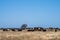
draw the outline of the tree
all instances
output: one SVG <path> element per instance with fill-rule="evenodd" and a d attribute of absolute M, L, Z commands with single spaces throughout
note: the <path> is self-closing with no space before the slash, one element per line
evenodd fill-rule
<path fill-rule="evenodd" d="M 27 24 L 23 24 L 21 27 L 21 29 L 25 30 L 27 28 Z"/>

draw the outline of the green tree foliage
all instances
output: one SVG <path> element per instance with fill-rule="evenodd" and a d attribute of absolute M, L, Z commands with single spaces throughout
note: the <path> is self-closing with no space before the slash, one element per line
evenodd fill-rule
<path fill-rule="evenodd" d="M 23 24 L 21 27 L 22 30 L 23 28 L 23 30 L 27 28 L 27 24 Z"/>

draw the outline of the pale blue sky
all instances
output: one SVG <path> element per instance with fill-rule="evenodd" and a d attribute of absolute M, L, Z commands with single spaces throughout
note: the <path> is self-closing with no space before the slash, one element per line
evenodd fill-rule
<path fill-rule="evenodd" d="M 32 27 L 35 26 L 50 27 L 50 26 L 53 27 L 60 27 L 60 0 L 0 0 L 0 26 L 2 27 L 6 27 L 6 26 L 1 26 L 7 24 L 11 26 L 7 26 L 9 27 L 13 27 L 12 25 L 14 25 L 14 27 L 18 27 L 19 27 L 23 24 L 27 24 Z M 17 25 L 18 23 L 18 26 Z M 47 25 L 48 26 L 46 26 L 46 25 Z"/>

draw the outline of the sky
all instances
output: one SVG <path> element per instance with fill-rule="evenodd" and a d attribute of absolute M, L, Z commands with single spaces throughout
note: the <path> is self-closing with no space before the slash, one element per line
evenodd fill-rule
<path fill-rule="evenodd" d="M 20 27 L 22 24 L 26 24 L 30 27 L 32 27 L 36 26 L 37 28 L 37 26 L 42 27 L 60 27 L 60 0 L 0 0 L 0 27 Z M 6 25 L 7 25 L 8 26 L 6 26 Z"/>

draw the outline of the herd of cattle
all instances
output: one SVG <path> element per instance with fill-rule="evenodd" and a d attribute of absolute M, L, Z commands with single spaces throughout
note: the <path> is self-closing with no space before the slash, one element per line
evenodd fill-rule
<path fill-rule="evenodd" d="M 0 28 L 0 30 L 5 31 L 41 31 L 45 32 L 50 31 L 54 31 L 55 32 L 60 31 L 60 29 L 58 28 L 45 28 L 39 27 L 36 27 L 32 28 Z"/>

